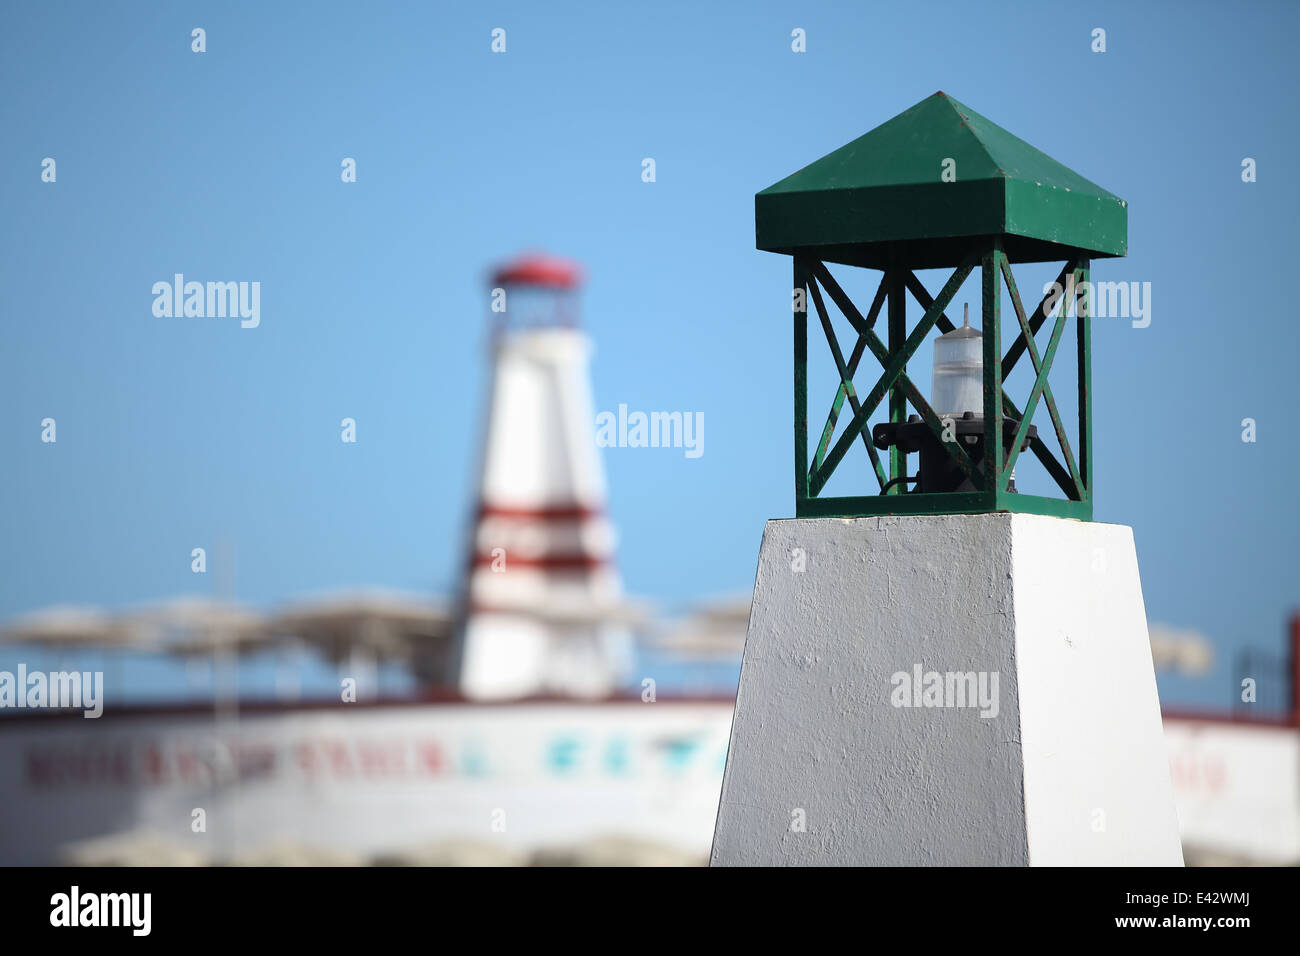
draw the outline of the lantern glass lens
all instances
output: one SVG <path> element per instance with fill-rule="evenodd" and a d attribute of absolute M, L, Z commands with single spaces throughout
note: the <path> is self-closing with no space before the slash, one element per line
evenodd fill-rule
<path fill-rule="evenodd" d="M 980 331 L 967 325 L 936 338 L 933 350 L 933 371 L 931 404 L 940 417 L 960 417 L 966 410 L 978 417 L 982 417 L 983 401 L 982 336 Z"/>

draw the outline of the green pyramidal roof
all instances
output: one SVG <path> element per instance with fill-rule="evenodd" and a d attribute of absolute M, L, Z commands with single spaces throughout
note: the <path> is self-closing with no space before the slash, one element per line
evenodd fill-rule
<path fill-rule="evenodd" d="M 1091 257 L 1124 256 L 1127 251 L 1127 203 L 945 94 L 939 91 L 890 120 L 756 195 L 756 236 L 758 249 L 792 254 L 803 250 L 827 260 L 882 269 L 891 258 L 914 269 L 958 264 L 975 236 L 1001 236 L 1011 262 L 1063 260 L 1079 253 Z"/>

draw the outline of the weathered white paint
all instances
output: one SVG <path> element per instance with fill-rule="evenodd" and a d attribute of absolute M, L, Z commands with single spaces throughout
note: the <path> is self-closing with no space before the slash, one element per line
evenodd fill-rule
<path fill-rule="evenodd" d="M 1288 727 L 1166 717 L 1164 721 L 1174 793 L 1182 838 L 1189 852 L 1216 854 L 1268 864 L 1300 864 L 1300 729 Z"/>
<path fill-rule="evenodd" d="M 764 534 L 712 858 L 720 865 L 1182 864 L 1131 530 L 1124 527 L 1025 515 L 990 515 L 770 521 Z M 984 718 L 977 707 L 894 707 L 892 675 L 918 666 L 927 671 L 998 674 L 997 715 Z M 804 572 L 791 559 L 802 549 Z"/>

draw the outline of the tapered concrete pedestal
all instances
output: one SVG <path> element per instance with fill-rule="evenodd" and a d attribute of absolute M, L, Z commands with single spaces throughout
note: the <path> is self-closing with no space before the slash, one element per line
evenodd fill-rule
<path fill-rule="evenodd" d="M 1134 545 L 1128 527 L 1027 515 L 771 520 L 765 529 L 712 854 L 713 865 L 1183 865 Z"/>

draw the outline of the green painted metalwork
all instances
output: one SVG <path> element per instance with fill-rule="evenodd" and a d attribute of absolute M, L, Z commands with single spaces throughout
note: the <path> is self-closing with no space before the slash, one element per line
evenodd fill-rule
<path fill-rule="evenodd" d="M 1007 490 L 1021 446 L 1026 436 L 1040 397 L 1045 400 L 1064 456 L 1081 499 L 1084 492 L 1071 451 L 1067 435 L 1057 409 L 1048 381 L 1048 376 L 1066 324 L 1068 310 L 1063 302 L 1057 322 L 1052 331 L 1044 357 L 1040 359 L 1029 320 L 1026 316 L 1009 266 L 1003 258 L 1001 268 L 1022 333 L 1017 342 L 1024 342 L 1030 354 L 1036 377 L 1006 462 L 1005 473 L 999 483 L 1000 489 Z"/>
<path fill-rule="evenodd" d="M 757 247 L 786 254 L 815 250 L 822 261 L 882 269 L 905 261 L 913 269 L 952 265 L 972 240 L 1000 235 L 1011 263 L 1068 259 L 1070 250 L 1084 250 L 1093 258 L 1127 255 L 1127 210 L 1124 201 L 1071 170 L 958 101 L 939 91 L 873 130 L 757 194 L 755 207 Z"/>
<path fill-rule="evenodd" d="M 794 370 L 795 392 L 794 400 L 795 438 L 795 472 L 796 494 L 799 499 L 806 499 L 809 495 L 807 464 L 807 440 L 808 426 L 807 403 L 807 279 L 802 265 L 797 258 L 794 263 L 793 307 L 795 316 L 794 323 Z"/>
<path fill-rule="evenodd" d="M 1001 370 L 1001 278 L 1000 271 L 1004 256 L 1000 241 L 995 239 L 982 257 L 981 282 L 982 287 L 984 407 L 984 467 L 986 475 L 991 475 L 993 488 L 1001 489 L 1003 485 L 1004 446 L 1001 434 L 1003 425 L 1003 390 Z"/>
<path fill-rule="evenodd" d="M 1086 284 L 1092 258 L 1125 255 L 1127 205 L 953 99 L 938 94 L 756 196 L 757 247 L 794 255 L 795 511 L 799 517 L 1015 511 L 1090 520 L 1093 506 L 1090 329 Z M 944 440 L 944 423 L 908 375 L 908 364 L 934 328 L 945 334 L 956 327 L 944 311 L 975 268 L 980 269 L 983 348 L 983 460 L 978 468 L 960 442 Z M 910 406 L 942 444 L 976 490 L 945 493 L 907 491 L 908 454 L 892 444 L 887 469 L 870 438 L 869 420 L 883 404 L 889 422 L 905 422 Z M 835 396 L 810 463 L 808 443 L 807 300 L 812 299 L 838 374 Z M 1076 323 L 1078 374 L 1078 461 L 1050 386 L 1051 370 L 1071 316 Z M 881 490 L 876 495 L 820 496 L 837 467 L 860 437 Z M 1026 313 L 1011 267 L 1014 262 L 1066 260 L 1056 282 L 1067 295 L 1046 294 L 1032 313 Z M 827 262 L 867 266 L 883 272 L 869 309 L 864 316 L 827 268 Z M 1031 452 L 1066 497 L 1052 498 L 1009 490 L 1025 439 Z M 1035 375 L 1023 412 L 1006 393 L 1005 380 L 1027 352 Z M 833 326 L 826 299 L 832 300 L 858 336 L 846 360 Z M 1061 461 L 1029 426 L 1040 405 L 1047 408 L 1061 452 Z M 853 380 L 867 351 L 881 364 L 881 373 L 866 396 L 859 396 Z M 914 270 L 941 266 L 954 269 L 938 295 L 932 298 Z M 1019 329 L 1003 353 L 1001 304 L 1004 284 Z M 936 156 L 955 160 L 957 181 L 940 181 Z M 925 313 L 909 333 L 905 299 L 909 293 Z M 1045 347 L 1041 352 L 1035 337 L 1060 304 Z M 1002 421 L 1016 421 L 1014 442 L 1004 446 Z M 836 428 L 846 401 L 853 415 L 836 439 Z M 886 343 L 874 329 L 883 310 L 887 317 Z"/>
<path fill-rule="evenodd" d="M 1026 338 L 1020 337 L 1012 344 L 1002 362 L 1002 379 L 1006 380 L 1026 350 Z M 1031 337 L 1037 334 L 1048 315 L 1051 293 L 1044 295 L 1029 322 Z M 1068 277 L 1076 277 L 1078 260 L 1071 260 L 1063 268 L 1054 283 L 1057 287 L 1065 289 Z M 1075 283 L 1072 288 L 1079 288 Z"/>
<path fill-rule="evenodd" d="M 905 278 L 896 270 L 887 273 L 889 283 L 888 300 L 888 338 L 890 354 L 895 354 L 901 351 L 907 339 L 906 320 Z M 896 495 L 904 493 L 906 489 L 901 480 L 906 476 L 907 459 L 901 449 L 896 446 L 890 448 L 890 468 L 891 492 Z M 889 421 L 902 423 L 907 417 L 907 400 L 901 389 L 891 387 L 889 402 Z M 906 375 L 906 356 L 902 368 L 902 375 Z"/>
<path fill-rule="evenodd" d="M 1001 511 L 1037 514 L 1085 520 L 1092 520 L 1090 503 L 1017 493 L 991 494 L 984 492 L 961 492 L 944 494 L 910 494 L 905 497 L 906 506 L 887 495 L 851 496 L 812 498 L 797 502 L 796 517 L 850 517 L 921 514 L 977 514 Z"/>
<path fill-rule="evenodd" d="M 827 446 L 833 434 L 835 422 L 846 396 L 856 416 L 863 413 L 852 382 L 852 373 L 847 366 L 816 282 L 809 279 L 808 288 L 813 299 L 840 377 L 840 384 L 814 460 L 813 472 L 819 468 Z M 864 431 L 862 439 L 881 485 L 882 490 L 886 487 L 887 481 L 876 449 Z M 866 335 L 873 334 L 867 328 Z"/>
<path fill-rule="evenodd" d="M 889 390 L 893 389 L 901 376 L 907 360 L 916 350 L 935 324 L 939 315 L 974 267 L 973 257 L 969 257 L 950 278 L 937 299 L 899 350 L 891 350 L 884 372 L 861 405 L 861 411 L 857 413 L 833 447 L 819 469 L 808 476 L 809 493 L 815 498 L 846 452 L 853 439 L 867 424 L 868 418 Z"/>
<path fill-rule="evenodd" d="M 867 319 L 863 320 L 856 308 L 823 264 L 816 261 L 804 264 L 809 273 L 809 284 L 824 322 L 828 321 L 816 289 L 816 282 L 822 283 L 833 300 L 859 332 L 859 340 L 848 366 L 850 376 L 855 372 L 864 348 L 869 348 L 883 367 L 887 366 L 892 354 L 870 328 L 875 322 L 887 285 L 888 274 L 883 277 Z M 936 436 L 943 440 L 944 426 L 936 413 L 904 372 L 899 376 L 898 385 L 904 408 L 909 401 Z M 814 461 L 813 471 L 818 470 L 840 409 L 844 385 L 842 381 Z M 950 447 L 962 471 L 978 485 L 983 480 L 965 450 L 958 444 Z M 883 491 L 887 483 L 875 447 L 868 442 L 869 452 Z M 918 288 L 923 295 L 927 310 L 933 305 L 933 301 L 918 282 Z M 936 326 L 947 321 L 941 309 Z"/>
<path fill-rule="evenodd" d="M 928 292 L 909 268 L 906 273 L 906 286 L 923 309 L 928 309 L 934 301 Z M 956 325 L 942 312 L 936 325 L 940 331 L 945 334 L 954 330 Z"/>
<path fill-rule="evenodd" d="M 1080 455 L 1079 462 L 1082 480 L 1080 491 L 1083 498 L 1091 504 L 1093 487 L 1093 450 L 1091 400 L 1091 335 L 1090 296 L 1080 295 L 1079 303 L 1076 307 L 1077 349 L 1079 359 L 1078 382 L 1078 404 Z M 1090 262 L 1085 258 L 1080 264 L 1078 275 L 1084 289 L 1090 288 Z"/>

